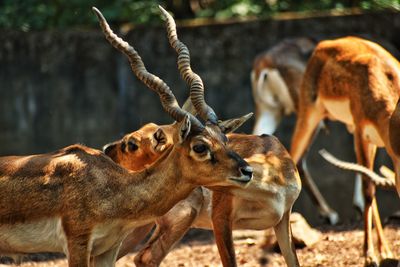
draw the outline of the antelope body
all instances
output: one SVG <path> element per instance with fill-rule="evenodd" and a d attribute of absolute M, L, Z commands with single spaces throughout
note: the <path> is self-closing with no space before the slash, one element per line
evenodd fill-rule
<path fill-rule="evenodd" d="M 132 173 L 116 164 L 99 151 L 76 145 L 61 150 L 51 154 L 21 157 L 0 157 L 0 187 L 2 195 L 0 202 L 0 254 L 5 255 L 38 252 L 63 252 L 67 254 L 70 266 L 86 266 L 89 254 L 95 258 L 96 266 L 109 266 L 113 264 L 121 242 L 133 228 L 153 221 L 166 212 L 178 201 L 188 196 L 195 187 L 204 183 L 208 174 L 204 173 L 196 168 L 200 164 L 187 162 L 183 165 L 182 159 L 187 159 L 187 147 L 172 148 L 153 165 L 138 173 Z M 223 173 L 223 180 L 214 179 L 219 175 L 215 165 L 211 170 L 213 179 L 209 186 L 240 186 L 248 181 L 249 177 L 240 174 L 239 166 L 245 167 L 246 163 L 235 156 L 230 164 L 231 174 Z M 190 168 L 175 168 L 170 166 L 193 166 Z M 198 180 L 194 172 L 201 176 Z M 186 172 L 192 174 L 187 177 Z M 203 164 L 210 165 L 207 161 Z"/>
<path fill-rule="evenodd" d="M 165 199 L 161 202 L 153 192 L 145 192 L 150 180 L 155 192 L 164 190 L 163 180 L 168 180 L 168 175 L 174 175 L 167 162 L 163 162 L 164 158 L 155 166 L 147 169 L 141 173 L 132 173 L 117 165 L 101 152 L 84 146 L 74 145 L 50 154 L 16 157 L 0 157 L 0 186 L 2 193 L 0 215 L 0 235 L 3 239 L 0 243 L 0 250 L 1 254 L 16 253 L 25 253 L 46 251 L 55 252 L 68 252 L 68 239 L 71 234 L 85 234 L 91 244 L 93 255 L 99 255 L 121 242 L 120 233 L 139 225 L 144 224 L 163 214 L 174 204 L 174 200 Z M 164 170 L 165 176 L 155 173 L 156 169 Z M 147 208 L 156 206 L 156 210 L 152 211 Z M 183 197 L 190 192 L 183 192 Z"/>
<path fill-rule="evenodd" d="M 2 193 L 0 200 L 0 254 L 14 254 L 47 251 L 57 251 L 67 253 L 69 266 L 89 266 L 90 260 L 97 266 L 113 266 L 116 259 L 121 242 L 133 228 L 149 223 L 166 212 L 178 202 L 188 196 L 193 189 L 200 185 L 220 188 L 225 186 L 232 188 L 244 186 L 251 179 L 252 171 L 248 164 L 234 152 L 225 146 L 226 138 L 217 125 L 217 119 L 211 108 L 200 98 L 193 99 L 208 117 L 205 125 L 177 105 L 176 100 L 168 86 L 160 79 L 146 70 L 137 52 L 121 39 L 117 39 L 99 11 L 93 8 L 108 39 L 113 39 L 113 45 L 127 52 L 134 74 L 151 89 L 158 93 L 164 109 L 178 122 L 171 128 L 173 144 L 155 162 L 138 172 L 129 171 L 114 162 L 100 151 L 77 145 L 71 146 L 52 153 L 19 157 L 0 157 L 0 189 Z M 212 161 L 212 157 L 217 158 L 216 162 Z"/>
<path fill-rule="evenodd" d="M 234 250 L 231 238 L 231 229 L 248 229 L 261 230 L 274 227 L 279 244 L 288 266 L 299 266 L 291 239 L 291 234 L 289 226 L 289 218 L 292 207 L 299 194 L 301 188 L 300 181 L 296 168 L 287 151 L 275 137 L 266 135 L 261 136 L 238 134 L 228 134 L 228 147 L 235 151 L 248 162 L 253 169 L 253 177 L 244 190 L 231 189 L 229 194 L 223 191 L 210 191 L 205 188 L 194 191 L 189 197 L 179 203 L 165 215 L 156 221 L 157 226 L 150 240 L 134 259 L 137 266 L 158 266 L 169 251 L 180 239 L 190 227 L 210 229 L 214 230 L 217 244 L 224 266 L 236 266 Z M 150 163 L 153 158 L 146 155 L 162 155 L 163 151 L 156 148 L 161 147 L 165 149 L 172 144 L 167 141 L 172 139 L 166 133 L 170 132 L 171 125 L 158 126 L 154 124 L 148 124 L 137 131 L 127 135 L 121 140 L 105 146 L 105 153 L 118 163 L 130 170 L 138 170 Z M 151 229 L 151 225 L 136 230 L 124 241 L 119 256 L 121 257 L 132 250 Z M 166 140 L 161 144 L 156 140 Z M 128 148 L 135 147 L 134 151 Z"/>
<path fill-rule="evenodd" d="M 354 135 L 355 149 L 358 163 L 372 170 L 377 147 L 384 147 L 392 159 L 396 170 L 396 181 L 398 192 L 400 188 L 399 175 L 400 144 L 398 137 L 400 126 L 400 112 L 394 110 L 399 99 L 400 89 L 400 64 L 389 53 L 377 44 L 355 37 L 347 37 L 334 40 L 323 41 L 319 43 L 309 61 L 300 91 L 299 108 L 290 154 L 295 162 L 299 161 L 309 145 L 316 127 L 323 118 L 342 121 Z M 379 250 L 383 259 L 392 255 L 385 241 L 375 198 L 375 185 L 366 178 L 363 183 L 364 198 L 366 203 L 364 213 L 365 234 L 364 249 L 366 260 L 365 264 L 369 266 L 375 266 L 377 262 L 373 246 L 371 232 L 373 217 L 378 236 Z"/>

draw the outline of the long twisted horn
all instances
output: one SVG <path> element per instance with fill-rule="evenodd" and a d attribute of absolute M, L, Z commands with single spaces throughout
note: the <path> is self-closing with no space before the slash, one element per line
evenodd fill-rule
<path fill-rule="evenodd" d="M 166 20 L 166 24 L 168 36 L 169 41 L 171 46 L 174 48 L 178 55 L 178 68 L 182 77 L 190 87 L 190 97 L 192 102 L 199 114 L 201 118 L 214 124 L 218 124 L 218 119 L 214 111 L 211 107 L 206 104 L 204 97 L 204 86 L 201 78 L 197 74 L 193 72 L 190 66 L 190 54 L 188 49 L 186 45 L 179 40 L 177 36 L 176 25 L 174 20 L 170 14 L 163 8 L 160 5 L 159 7 L 164 16 Z"/>
<path fill-rule="evenodd" d="M 181 109 L 174 95 L 167 84 L 155 75 L 147 71 L 141 58 L 135 49 L 113 32 L 102 14 L 96 7 L 92 8 L 96 15 L 105 36 L 112 46 L 123 53 L 128 57 L 132 70 L 139 80 L 143 82 L 146 86 L 156 92 L 159 96 L 164 110 L 178 122 L 182 120 L 188 113 Z M 203 129 L 204 127 L 199 120 L 189 114 L 192 125 L 198 129 Z"/>
<path fill-rule="evenodd" d="M 321 149 L 319 152 L 322 157 L 329 162 L 337 167 L 353 171 L 359 172 L 366 175 L 374 184 L 378 186 L 389 187 L 395 187 L 395 183 L 394 180 L 382 177 L 375 173 L 369 169 L 361 165 L 353 163 L 342 161 L 336 158 L 331 154 L 324 149 Z"/>

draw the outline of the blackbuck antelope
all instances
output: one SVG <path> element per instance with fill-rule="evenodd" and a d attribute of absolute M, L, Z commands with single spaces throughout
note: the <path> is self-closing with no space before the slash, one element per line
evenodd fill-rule
<path fill-rule="evenodd" d="M 151 89 L 158 93 L 162 104 L 167 113 L 178 122 L 170 128 L 173 144 L 152 164 L 137 172 L 129 171 L 114 162 L 100 151 L 78 145 L 74 145 L 49 154 L 0 157 L 0 190 L 2 194 L 0 201 L 0 254 L 9 254 L 47 251 L 52 252 L 64 252 L 68 257 L 69 266 L 89 266 L 90 260 L 96 266 L 113 266 L 121 243 L 133 228 L 152 222 L 172 208 L 176 203 L 185 198 L 199 185 L 219 188 L 224 187 L 235 188 L 244 187 L 252 178 L 252 169 L 244 160 L 226 146 L 226 136 L 221 132 L 216 115 L 199 97 L 192 100 L 203 109 L 203 114 L 207 114 L 206 124 L 202 124 L 198 119 L 181 109 L 169 87 L 159 78 L 146 70 L 142 61 L 134 48 L 115 36 L 98 10 L 93 8 L 108 39 L 118 48 L 125 51 L 129 57 L 132 69 L 136 76 Z"/>
<path fill-rule="evenodd" d="M 308 147 L 314 132 L 321 120 L 326 118 L 343 122 L 354 135 L 354 145 L 358 163 L 372 170 L 377 147 L 384 147 L 392 159 L 396 170 L 396 183 L 397 189 L 400 193 L 400 142 L 398 137 L 400 132 L 400 111 L 396 104 L 399 98 L 400 88 L 400 67 L 399 62 L 380 46 L 372 42 L 354 37 L 347 37 L 334 40 L 323 41 L 318 44 L 308 63 L 300 91 L 299 108 L 290 153 L 294 161 L 298 162 Z M 378 236 L 378 248 L 382 258 L 392 257 L 391 252 L 384 237 L 375 196 L 375 186 L 373 182 L 363 179 L 363 190 L 365 202 L 364 219 L 364 226 L 365 238 L 364 242 L 365 264 L 369 266 L 377 266 L 377 260 L 373 245 L 372 234 L 372 221 L 373 217 Z"/>
<path fill-rule="evenodd" d="M 284 116 L 298 111 L 299 91 L 308 60 L 312 53 L 316 45 L 315 41 L 309 38 L 295 38 L 284 40 L 256 57 L 253 63 L 251 78 L 253 97 L 255 104 L 255 125 L 253 130 L 253 134 L 273 134 Z M 313 201 L 318 207 L 320 215 L 332 224 L 336 224 L 339 219 L 338 213 L 330 207 L 318 189 L 308 170 L 307 163 L 307 154 L 302 157 L 301 163 L 297 166 L 304 185 L 311 197 Z M 319 127 L 314 136 L 316 136 L 321 127 Z"/>
<path fill-rule="evenodd" d="M 231 234 L 232 229 L 248 229 L 261 230 L 274 227 L 281 250 L 288 266 L 300 266 L 292 243 L 289 222 L 289 218 L 292 207 L 299 194 L 301 186 L 297 171 L 288 153 L 279 141 L 273 136 L 261 136 L 237 134 L 228 134 L 228 146 L 236 152 L 248 162 L 253 169 L 253 178 L 244 190 L 232 189 L 229 193 L 219 190 L 213 192 L 205 188 L 196 190 L 186 199 L 180 202 L 165 215 L 156 221 L 157 227 L 150 240 L 135 258 L 136 266 L 158 266 L 170 250 L 182 237 L 190 227 L 209 229 L 213 229 L 221 258 L 224 266 L 236 266 L 234 249 Z M 172 125 L 162 125 L 148 124 L 137 131 L 127 135 L 119 141 L 105 146 L 105 153 L 123 166 L 131 170 L 138 170 L 151 163 L 155 155 L 161 156 L 164 149 L 169 148 L 171 138 L 168 134 Z M 150 231 L 152 224 L 133 232 L 122 245 L 120 253 L 121 257 L 132 250 L 144 237 Z M 144 165 L 139 166 L 138 162 Z"/>
<path fill-rule="evenodd" d="M 158 266 L 169 251 L 180 239 L 190 227 L 198 227 L 214 230 L 217 245 L 224 266 L 236 266 L 235 254 L 232 238 L 232 229 L 253 229 L 260 230 L 274 227 L 281 250 L 288 266 L 300 266 L 292 243 L 289 219 L 292 207 L 300 192 L 301 185 L 297 170 L 287 151 L 275 137 L 265 135 L 261 136 L 237 134 L 228 134 L 228 147 L 236 152 L 248 162 L 253 169 L 254 173 L 253 178 L 243 190 L 232 189 L 228 191 L 222 188 L 213 192 L 205 188 L 197 189 L 186 199 L 181 201 L 165 215 L 156 221 L 157 227 L 147 245 L 135 258 L 136 266 Z M 119 141 L 106 145 L 103 150 L 115 161 L 131 170 L 140 170 L 164 154 L 167 149 L 175 142 L 171 135 L 175 125 L 166 125 L 160 126 L 152 123 L 146 125 L 139 130 L 127 135 Z M 132 250 L 151 229 L 152 224 L 135 230 L 125 241 L 120 252 L 120 257 Z M 167 21 L 168 38 L 172 47 L 178 52 L 187 51 L 186 46 L 178 40 L 176 26 L 173 19 L 167 12 L 163 11 Z M 184 63 L 189 60 L 189 56 L 183 57 L 178 55 L 178 67 L 184 80 L 190 85 L 192 95 L 193 84 L 187 74 L 189 67 L 184 67 Z M 205 113 L 199 112 L 197 107 L 190 107 L 190 102 L 187 102 L 186 108 L 199 113 L 202 118 L 206 120 Z M 219 124 L 223 130 L 234 130 L 235 127 Z M 198 76 L 198 85 L 202 88 L 201 92 L 204 93 L 203 84 Z M 231 120 L 238 122 L 235 126 L 239 126 L 243 121 Z"/>

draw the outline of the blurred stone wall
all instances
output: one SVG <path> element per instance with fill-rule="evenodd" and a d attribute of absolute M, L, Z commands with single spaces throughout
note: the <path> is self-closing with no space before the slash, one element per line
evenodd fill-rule
<path fill-rule="evenodd" d="M 148 122 L 170 123 L 171 119 L 164 114 L 156 95 L 136 80 L 125 57 L 113 49 L 104 38 L 100 31 L 42 32 L 25 33 L 19 32 L 1 32 L 0 37 L 0 155 L 41 153 L 54 150 L 73 143 L 82 143 L 99 149 L 106 143 L 116 139 Z M 282 20 L 266 20 L 253 22 L 225 24 L 178 28 L 180 39 L 186 43 L 191 52 L 192 67 L 203 79 L 206 89 L 206 99 L 221 118 L 229 118 L 253 111 L 254 107 L 251 94 L 249 78 L 253 57 L 285 38 L 305 36 L 321 39 L 352 35 L 357 35 L 385 41 L 396 56 L 400 43 L 400 14 L 388 13 L 359 15 Z M 345 221 L 357 219 L 351 203 L 353 174 L 336 169 L 323 161 L 316 151 L 323 146 L 336 155 L 348 160 L 355 160 L 352 148 L 352 138 L 341 124 L 329 123 L 330 135 L 321 134 L 312 148 L 309 163 L 311 171 L 318 185 L 332 207 L 337 210 Z M 182 104 L 188 93 L 187 87 L 180 77 L 176 67 L 176 55 L 167 43 L 166 34 L 163 27 L 138 27 L 124 36 L 140 53 L 148 70 L 166 80 Z M 399 200 L 393 191 L 379 191 L 379 204 L 384 218 L 399 207 Z M 313 224 L 321 223 L 307 194 L 302 194 L 294 209 L 301 210 Z M 284 121 L 276 134 L 288 148 L 296 116 L 291 116 Z M 249 121 L 240 131 L 250 133 L 253 121 Z M 380 153 L 377 164 L 387 163 L 387 155 Z"/>

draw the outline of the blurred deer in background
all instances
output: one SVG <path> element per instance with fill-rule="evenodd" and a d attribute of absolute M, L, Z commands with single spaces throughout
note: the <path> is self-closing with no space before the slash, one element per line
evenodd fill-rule
<path fill-rule="evenodd" d="M 255 125 L 253 130 L 253 134 L 274 134 L 283 117 L 298 111 L 299 92 L 301 83 L 306 67 L 308 60 L 312 53 L 317 42 L 309 38 L 293 38 L 282 41 L 265 52 L 258 55 L 253 62 L 253 68 L 251 74 L 251 80 L 253 97 L 255 104 Z M 318 207 L 320 215 L 324 218 L 328 220 L 330 224 L 336 224 L 339 219 L 338 213 L 330 207 L 320 192 L 308 170 L 306 159 L 308 159 L 306 153 L 302 158 L 301 163 L 297 166 L 304 185 L 311 197 L 313 201 Z M 322 122 L 316 131 L 315 137 L 323 125 Z M 356 205 L 359 206 L 358 201 Z"/>
<path fill-rule="evenodd" d="M 292 207 L 299 194 L 301 186 L 297 170 L 288 153 L 279 141 L 274 137 L 265 135 L 260 136 L 237 134 L 228 134 L 228 146 L 244 158 L 254 170 L 254 177 L 244 190 L 227 190 L 223 189 L 212 192 L 204 188 L 196 190 L 186 199 L 179 203 L 165 215 L 156 221 L 157 227 L 145 248 L 135 257 L 136 266 L 158 266 L 169 251 L 181 238 L 190 227 L 213 229 L 223 266 L 236 266 L 235 254 L 232 238 L 232 229 L 253 229 L 260 230 L 274 227 L 282 253 L 288 266 L 299 266 L 297 258 L 291 238 L 289 219 Z M 163 155 L 164 151 L 174 143 L 170 133 L 172 125 L 159 126 L 154 124 L 147 124 L 139 130 L 127 135 L 121 140 L 105 146 L 103 151 L 114 160 L 130 170 L 139 170 L 159 157 Z M 163 10 L 167 23 L 168 36 L 171 46 L 179 53 L 186 53 L 186 57 L 178 55 L 178 68 L 183 78 L 190 86 L 191 94 L 195 86 L 199 86 L 204 95 L 204 88 L 200 76 L 197 84 L 192 82 L 190 63 L 189 53 L 186 46 L 178 40 L 174 20 L 167 12 Z M 152 224 L 135 230 L 124 242 L 119 255 L 121 257 L 133 249 L 151 229 Z M 233 130 L 244 121 L 235 119 L 230 122 L 236 122 L 234 128 L 220 123 L 221 130 Z M 205 113 L 200 112 L 196 106 L 192 107 L 188 101 L 184 108 L 200 114 L 201 118 L 205 119 Z"/>
<path fill-rule="evenodd" d="M 292 39 L 286 39 L 280 42 L 268 50 L 256 56 L 254 60 L 251 75 L 252 90 L 256 113 L 255 116 L 256 121 L 253 131 L 254 134 L 273 134 L 276 130 L 283 117 L 297 111 L 300 85 L 308 60 L 312 53 L 316 45 L 315 41 L 309 38 L 294 38 Z"/>
<path fill-rule="evenodd" d="M 399 179 L 400 169 L 400 112 L 398 102 L 400 90 L 400 64 L 384 49 L 375 43 L 354 37 L 347 37 L 334 40 L 324 41 L 319 43 L 308 63 L 300 91 L 299 108 L 290 154 L 295 162 L 299 161 L 309 146 L 313 135 L 321 120 L 325 118 L 342 121 L 353 134 L 356 154 L 358 163 L 372 170 L 377 146 L 385 147 L 395 166 L 397 191 L 400 191 L 400 183 Z M 364 244 L 365 266 L 377 266 L 377 260 L 373 246 L 372 233 L 372 218 L 378 235 L 378 248 L 382 258 L 392 257 L 391 252 L 384 237 L 375 196 L 375 186 L 373 182 L 363 179 L 363 190 L 365 202 L 364 219 L 364 229 L 365 237 Z"/>
<path fill-rule="evenodd" d="M 229 188 L 244 187 L 251 180 L 252 170 L 246 162 L 234 152 L 226 147 L 226 138 L 217 125 L 218 120 L 214 112 L 204 102 L 200 103 L 207 115 L 205 125 L 193 116 L 181 109 L 169 87 L 160 79 L 146 70 L 140 57 L 134 49 L 125 42 L 115 36 L 98 10 L 93 8 L 108 39 L 112 41 L 114 46 L 125 51 L 129 57 L 133 72 L 144 83 L 158 94 L 165 111 L 178 122 L 170 127 L 173 144 L 152 164 L 137 172 L 129 171 L 114 162 L 100 151 L 78 145 L 74 145 L 49 154 L 0 157 L 0 190 L 2 194 L 0 201 L 0 253 L 4 255 L 37 252 L 64 252 L 68 257 L 68 265 L 78 267 L 89 266 L 90 262 L 96 266 L 114 266 L 121 242 L 134 228 L 152 222 L 172 208 L 176 203 L 185 198 L 198 186 L 203 185 L 213 188 L 231 187 Z M 195 102 L 202 98 L 193 98 Z"/>

